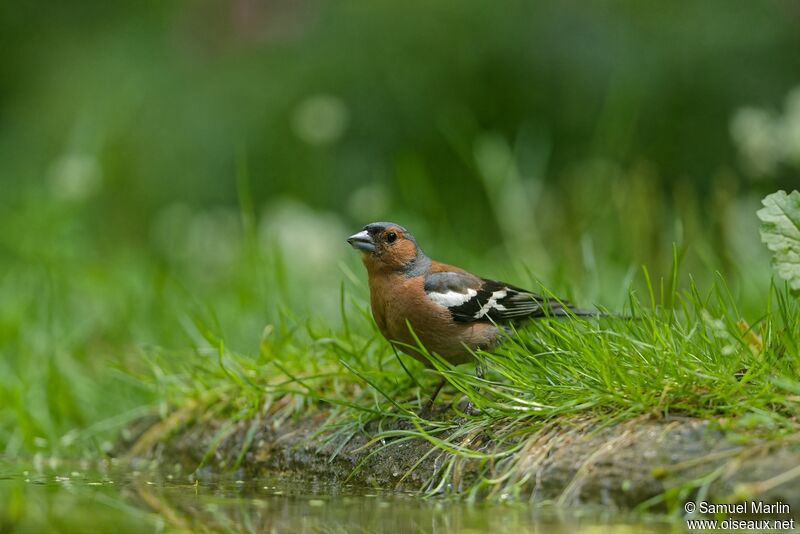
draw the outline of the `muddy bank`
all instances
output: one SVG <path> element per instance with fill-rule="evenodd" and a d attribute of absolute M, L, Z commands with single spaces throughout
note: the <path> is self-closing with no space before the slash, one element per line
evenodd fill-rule
<path fill-rule="evenodd" d="M 421 438 L 370 440 L 379 431 L 375 422 L 361 431 L 335 433 L 335 428 L 319 431 L 329 414 L 323 410 L 300 418 L 276 415 L 234 423 L 216 419 L 204 420 L 190 409 L 149 425 L 128 447 L 127 456 L 154 460 L 170 466 L 177 463 L 190 472 L 199 467 L 198 473 L 229 471 L 238 465 L 237 476 L 250 477 L 268 474 L 309 481 L 418 491 L 436 489 L 459 493 L 478 487 L 483 495 L 540 503 L 551 501 L 559 505 L 596 504 L 612 508 L 631 509 L 650 501 L 654 510 L 677 509 L 687 500 L 726 502 L 743 499 L 788 504 L 793 515 L 800 510 L 800 438 L 737 444 L 711 421 L 683 418 L 640 418 L 604 428 L 578 418 L 547 424 L 517 438 L 515 454 L 499 459 L 455 457 Z M 499 450 L 500 445 L 482 433 L 464 439 L 460 446 L 485 453 Z M 408 422 L 383 422 L 381 430 L 410 429 Z M 503 484 L 488 483 L 502 476 Z"/>

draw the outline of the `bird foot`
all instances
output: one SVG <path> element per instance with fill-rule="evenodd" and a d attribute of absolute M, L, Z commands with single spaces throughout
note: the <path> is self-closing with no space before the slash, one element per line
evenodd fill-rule
<path fill-rule="evenodd" d="M 481 415 L 482 411 L 470 401 L 467 405 L 464 411 L 467 415 L 474 416 Z"/>
<path fill-rule="evenodd" d="M 432 413 L 433 405 L 433 399 L 431 399 L 425 403 L 421 409 L 417 412 L 417 416 L 423 419 L 429 419 Z"/>
<path fill-rule="evenodd" d="M 480 415 L 482 412 L 474 403 L 465 396 L 459 403 L 458 407 L 461 412 L 469 416 L 473 416 Z"/>

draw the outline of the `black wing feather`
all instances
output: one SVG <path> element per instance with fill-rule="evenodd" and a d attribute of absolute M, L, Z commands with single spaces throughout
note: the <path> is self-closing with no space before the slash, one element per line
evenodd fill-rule
<path fill-rule="evenodd" d="M 427 293 L 441 293 L 453 292 L 465 295 L 471 292 L 476 293 L 467 300 L 457 305 L 447 306 L 454 320 L 458 322 L 494 322 L 499 323 L 525 319 L 549 316 L 565 316 L 571 314 L 582 316 L 597 316 L 597 312 L 584 310 L 573 307 L 570 303 L 552 298 L 546 298 L 510 284 L 487 279 L 480 279 L 464 273 L 447 272 L 429 274 L 425 281 L 424 288 Z"/>
<path fill-rule="evenodd" d="M 545 315 L 543 304 L 544 299 L 539 296 L 516 287 L 496 281 L 483 279 L 482 284 L 476 295 L 468 301 L 458 306 L 449 309 L 455 321 L 462 322 L 487 321 L 503 322 L 530 317 L 537 317 Z"/>

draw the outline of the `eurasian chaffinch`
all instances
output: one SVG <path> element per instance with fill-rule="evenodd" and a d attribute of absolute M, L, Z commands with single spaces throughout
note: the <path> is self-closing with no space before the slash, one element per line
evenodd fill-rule
<path fill-rule="evenodd" d="M 365 226 L 362 231 L 347 238 L 349 245 L 360 251 L 367 270 L 372 314 L 383 336 L 400 350 L 429 366 L 431 362 L 415 348 L 417 344 L 409 330 L 409 326 L 425 348 L 454 364 L 471 361 L 471 349 L 493 349 L 502 340 L 502 324 L 529 318 L 572 315 L 597 316 L 598 312 L 579 309 L 562 300 L 546 298 L 512 285 L 480 277 L 459 268 L 430 259 L 421 249 L 412 235 L 400 225 L 388 222 L 375 222 Z"/>

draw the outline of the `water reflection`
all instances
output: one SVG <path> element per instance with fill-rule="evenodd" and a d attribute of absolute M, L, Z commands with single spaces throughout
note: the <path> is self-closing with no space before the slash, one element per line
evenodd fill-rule
<path fill-rule="evenodd" d="M 347 487 L 291 482 L 278 477 L 248 481 L 207 477 L 198 480 L 178 469 L 170 474 L 137 466 L 103 462 L 98 465 L 54 463 L 29 466 L 0 464 L 0 532 L 215 532 L 382 533 L 513 532 L 517 533 L 600 532 L 670 532 L 680 530 L 675 523 L 627 518 L 597 510 L 562 511 L 519 504 L 474 504 L 434 499 L 423 500 L 409 494 L 381 492 Z"/>

